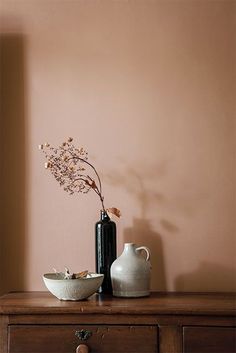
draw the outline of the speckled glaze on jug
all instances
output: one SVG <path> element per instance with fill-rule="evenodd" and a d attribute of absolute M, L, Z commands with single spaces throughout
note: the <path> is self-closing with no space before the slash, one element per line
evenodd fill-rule
<path fill-rule="evenodd" d="M 133 243 L 125 243 L 123 252 L 113 263 L 111 267 L 111 277 L 112 283 L 113 295 L 117 297 L 141 297 L 150 295 L 150 284 L 151 272 L 150 255 L 150 251 L 147 247 L 143 246 L 138 246 Z M 145 258 L 142 253 L 142 249 L 146 254 Z"/>

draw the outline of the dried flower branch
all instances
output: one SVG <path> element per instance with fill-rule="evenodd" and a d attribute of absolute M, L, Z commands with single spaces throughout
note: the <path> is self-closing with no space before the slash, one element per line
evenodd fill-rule
<path fill-rule="evenodd" d="M 72 142 L 73 138 L 69 137 L 66 142 L 64 142 L 57 148 L 53 147 L 48 143 L 39 145 L 39 149 L 43 151 L 47 160 L 45 164 L 45 168 L 50 170 L 52 174 L 59 183 L 64 189 L 67 192 L 71 195 L 75 193 L 88 193 L 92 189 L 99 197 L 102 206 L 102 210 L 105 211 L 104 201 L 104 197 L 102 193 L 102 189 L 101 180 L 96 169 L 88 160 L 88 153 L 82 148 L 76 148 Z M 112 208 L 106 210 L 120 218 L 120 212 L 117 208 Z M 88 170 L 92 170 L 94 175 L 92 177 Z"/>

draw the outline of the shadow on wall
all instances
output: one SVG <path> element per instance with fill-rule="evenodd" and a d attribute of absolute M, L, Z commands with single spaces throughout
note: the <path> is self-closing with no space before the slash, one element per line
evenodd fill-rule
<path fill-rule="evenodd" d="M 0 256 L 0 294 L 13 290 L 23 290 L 25 282 L 25 261 L 26 257 L 25 250 L 25 245 L 26 192 L 26 125 L 25 102 L 25 41 L 22 35 L 10 33 L 12 34 L 4 34 L 0 36 L 0 100 L 1 104 L 0 109 L 0 122 L 1 136 L 0 140 L 1 154 L 1 172 L 0 176 L 1 196 L 1 211 Z"/>
<path fill-rule="evenodd" d="M 228 288 L 228 291 L 236 292 L 236 274 L 235 269 L 231 268 L 215 263 L 206 262 L 202 262 L 196 270 L 188 273 L 179 275 L 175 280 L 175 291 L 202 291 L 202 287 L 206 291 L 222 291 L 222 288 Z"/>
<path fill-rule="evenodd" d="M 128 192 L 135 197 L 140 208 L 140 218 L 134 218 L 132 227 L 124 229 L 124 243 L 128 242 L 132 242 L 140 246 L 143 245 L 151 249 L 151 258 L 152 272 L 151 289 L 156 290 L 166 290 L 166 285 L 165 270 L 161 234 L 153 230 L 149 219 L 148 218 L 148 213 L 151 207 L 152 209 L 152 214 L 154 208 L 159 208 L 161 204 L 165 203 L 165 199 L 164 195 L 153 188 L 148 190 L 145 186 L 144 180 L 152 185 L 156 188 L 156 181 L 165 176 L 167 172 L 167 162 L 163 161 L 157 165 L 150 167 L 142 163 L 142 165 L 136 168 L 131 166 L 126 166 L 126 171 L 121 174 L 117 171 L 105 176 L 106 181 L 114 186 L 121 186 Z M 160 220 L 160 226 L 167 231 L 172 233 L 178 231 L 178 227 L 169 220 L 164 219 Z M 141 172 L 146 171 L 143 177 L 141 176 Z M 141 168 L 140 173 L 137 169 Z"/>
<path fill-rule="evenodd" d="M 144 180 L 147 182 L 153 182 L 166 175 L 167 169 L 167 162 L 164 161 L 155 166 L 151 166 L 145 165 L 145 162 L 142 162 L 142 164 L 136 167 L 124 165 L 122 174 L 119 170 L 112 171 L 109 175 L 104 175 L 104 180 L 113 186 L 120 187 L 120 186 L 124 189 L 129 193 L 135 197 L 140 207 L 140 214 L 141 218 L 145 218 L 148 214 L 149 207 L 151 207 L 162 204 L 165 200 L 163 193 L 158 192 L 153 189 L 149 190 L 144 186 Z M 156 188 L 156 181 L 155 186 Z"/>
<path fill-rule="evenodd" d="M 146 246 L 150 249 L 151 253 L 151 264 L 152 268 L 151 283 L 151 289 L 160 290 L 164 291 L 166 288 L 165 270 L 164 266 L 163 253 L 162 242 L 160 234 L 152 230 L 151 226 L 149 221 L 144 219 L 138 219 L 134 218 L 133 227 L 124 229 L 124 243 L 128 243 L 131 242 L 136 244 L 140 246 L 142 245 Z"/>

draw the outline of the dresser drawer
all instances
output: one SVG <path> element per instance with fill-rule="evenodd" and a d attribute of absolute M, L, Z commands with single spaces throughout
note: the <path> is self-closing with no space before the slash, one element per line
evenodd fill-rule
<path fill-rule="evenodd" d="M 184 353 L 236 353 L 236 328 L 232 327 L 184 327 L 183 336 L 183 343 Z"/>
<path fill-rule="evenodd" d="M 156 326 L 143 326 L 101 325 L 28 325 L 10 325 L 8 329 L 8 353 L 75 353 L 77 346 L 82 343 L 88 345 L 90 353 L 122 353 L 158 353 L 158 330 Z M 76 337 L 75 332 L 83 329 L 92 333 L 92 334 L 85 342 Z"/>

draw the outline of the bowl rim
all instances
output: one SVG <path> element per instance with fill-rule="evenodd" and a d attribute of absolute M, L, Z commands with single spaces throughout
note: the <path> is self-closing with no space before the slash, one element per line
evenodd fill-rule
<path fill-rule="evenodd" d="M 59 278 L 56 277 L 58 275 L 54 272 L 50 272 L 42 275 L 43 279 L 45 279 L 51 281 L 58 281 L 62 282 L 63 281 L 70 282 L 81 281 L 94 280 L 96 278 L 100 278 L 104 277 L 104 274 L 97 273 L 93 272 L 89 272 L 89 275 L 90 273 L 91 277 L 85 277 L 73 279 L 69 279 Z M 52 278 L 51 276 L 56 276 L 54 277 L 56 278 Z M 49 279 L 48 275 L 49 276 L 51 277 Z"/>

